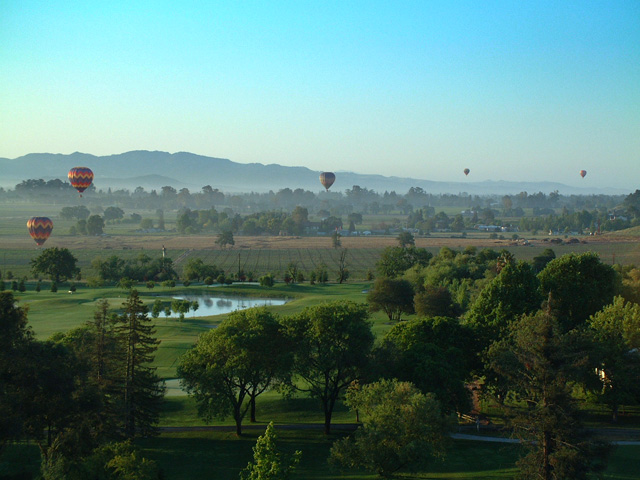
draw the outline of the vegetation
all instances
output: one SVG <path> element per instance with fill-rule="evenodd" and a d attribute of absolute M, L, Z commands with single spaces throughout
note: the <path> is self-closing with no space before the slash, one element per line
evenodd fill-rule
<path fill-rule="evenodd" d="M 231 414 L 235 420 L 237 436 L 242 435 L 242 421 L 251 406 L 251 422 L 256 422 L 255 405 L 256 398 L 278 380 L 284 380 L 289 371 L 291 360 L 289 344 L 276 317 L 264 309 L 252 309 L 232 313 L 218 328 L 200 336 L 196 345 L 186 353 L 178 369 L 179 374 L 186 389 L 196 397 L 199 414 L 206 419 L 216 417 L 223 418 Z"/>
<path fill-rule="evenodd" d="M 45 249 L 41 254 L 31 261 L 32 270 L 36 275 L 40 273 L 45 275 L 49 275 L 52 281 L 56 282 L 65 281 L 77 274 L 79 270 L 76 265 L 77 260 L 68 248 L 62 248 L 54 247 Z"/>
<path fill-rule="evenodd" d="M 239 370 L 259 362 L 263 368 L 289 352 L 274 374 L 256 373 L 246 384 L 241 408 L 257 422 L 316 423 L 331 435 L 320 436 L 312 430 L 282 431 L 281 442 L 285 453 L 308 449 L 291 478 L 338 478 L 324 463 L 333 443 L 348 445 L 352 478 L 372 478 L 365 470 L 382 474 L 378 464 L 398 465 L 405 445 L 395 435 L 387 442 L 360 442 L 370 450 L 355 448 L 361 436 L 397 433 L 361 407 L 349 414 L 344 403 L 346 389 L 358 379 L 361 392 L 380 384 L 415 385 L 405 389 L 439 404 L 441 413 L 432 418 L 445 422 L 452 413 L 490 416 L 505 429 L 496 434 L 529 438 L 524 424 L 547 450 L 529 450 L 515 468 L 519 450 L 454 441 L 445 463 L 405 462 L 397 472 L 406 472 L 415 464 L 420 476 L 505 476 L 557 473 L 579 479 L 604 467 L 607 448 L 592 442 L 580 426 L 586 412 L 600 412 L 587 418 L 591 426 L 608 426 L 609 418 L 624 427 L 637 427 L 638 375 L 637 295 L 640 273 L 631 265 L 607 266 L 610 259 L 632 264 L 634 252 L 624 242 L 616 245 L 537 237 L 535 246 L 522 247 L 523 231 L 494 242 L 472 231 L 474 223 L 534 227 L 545 233 L 573 227 L 594 232 L 636 222 L 631 197 L 613 220 L 607 212 L 621 204 L 622 198 L 522 195 L 499 198 L 500 210 L 488 198 L 432 196 L 413 188 L 405 195 L 379 194 L 355 186 L 343 194 L 331 192 L 321 204 L 311 192 L 284 192 L 232 198 L 212 189 L 198 193 L 166 190 L 154 196 L 146 192 L 112 192 L 108 203 L 99 191 L 86 196 L 86 209 L 55 206 L 57 239 L 74 246 L 75 270 L 67 274 L 28 270 L 32 260 L 47 250 L 4 247 L 3 277 L 15 292 L 3 292 L 0 316 L 0 476 L 17 449 L 32 449 L 30 465 L 45 478 L 83 478 L 79 472 L 95 472 L 95 477 L 180 478 L 178 452 L 193 450 L 212 460 L 193 466 L 201 475 L 237 478 L 258 435 L 245 425 L 242 439 L 229 438 L 224 432 L 174 433 L 143 439 L 159 425 L 203 425 L 196 415 L 198 400 L 179 393 L 160 408 L 161 377 L 173 385 L 178 364 L 185 379 L 189 358 L 202 348 L 191 372 L 224 363 Z M 269 317 L 273 330 L 249 319 L 232 329 L 237 316 L 169 319 L 173 293 L 202 292 L 218 278 L 223 293 L 288 297 L 287 305 L 242 314 Z M 127 334 L 131 321 L 149 327 L 147 309 L 158 325 L 140 345 L 150 354 L 139 363 L 140 370 L 127 380 Z M 632 477 L 637 470 L 621 466 L 637 457 L 637 446 L 614 449 L 607 474 Z M 377 285 L 391 282 L 408 286 L 400 314 L 383 310 L 400 298 L 396 294 L 376 303 Z M 180 245 L 161 258 L 148 251 L 177 237 L 182 225 L 185 235 L 201 233 L 201 246 Z M 61 233 L 84 222 L 84 232 L 92 214 L 103 221 L 102 232 L 118 237 L 74 238 Z M 385 244 L 360 248 L 367 240 L 337 229 L 346 216 L 353 232 L 389 233 Z M 237 424 L 232 411 L 212 403 L 208 420 L 217 425 Z M 231 231 L 237 248 L 212 248 L 216 233 Z M 225 346 L 214 360 L 204 345 L 220 331 Z M 12 242 L 25 227 L 10 219 L 1 235 Z M 336 423 L 351 423 L 359 415 L 364 426 L 351 436 L 336 428 Z M 305 235 L 298 239 L 243 238 L 248 231 L 276 235 Z M 23 198 L 27 190 L 0 191 L 0 200 Z M 215 382 L 203 377 L 197 387 L 213 397 Z M 163 233 L 136 231 L 145 217 Z M 468 235 L 476 240 L 443 238 L 447 229 Z M 262 198 L 270 202 L 274 211 L 253 213 Z M 333 249 L 330 232 L 339 232 L 343 248 Z M 53 192 L 33 184 L 45 199 L 59 198 Z M 393 418 L 392 401 L 385 401 L 383 418 Z M 230 283 L 259 277 L 261 286 Z M 550 309 L 540 310 L 541 301 L 551 293 Z M 194 304 L 180 300 L 183 318 Z M 377 283 L 359 281 L 375 270 Z M 479 398 L 468 395 L 471 384 L 485 396 Z M 148 389 L 135 390 L 134 383 L 145 378 Z M 134 436 L 135 444 L 117 444 L 124 436 Z M 272 242 L 292 242 L 293 248 L 276 246 Z M 142 285 L 148 288 L 121 302 Z M 325 228 L 326 238 L 312 238 Z M 427 232 L 440 244 L 424 239 Z M 13 204 L 18 211 L 32 206 Z M 184 204 L 178 212 L 172 202 Z M 560 408 L 545 408 L 545 401 Z"/>
<path fill-rule="evenodd" d="M 586 479 L 589 473 L 604 470 L 608 447 L 602 442 L 593 441 L 581 426 L 580 415 L 571 391 L 573 383 L 584 377 L 585 366 L 589 364 L 588 357 L 590 349 L 579 337 L 580 333 L 564 333 L 549 304 L 547 309 L 513 323 L 511 335 L 505 340 L 495 343 L 490 353 L 490 367 L 505 378 L 511 389 L 529 406 L 525 409 L 512 410 L 510 421 L 515 435 L 525 440 L 530 452 L 517 462 L 520 468 L 519 478 L 552 480 L 558 478 Z"/>
<path fill-rule="evenodd" d="M 302 454 L 301 450 L 297 450 L 290 459 L 283 456 L 277 449 L 275 443 L 277 436 L 274 431 L 273 422 L 270 422 L 267 426 L 265 433 L 259 437 L 253 450 L 254 455 L 253 462 L 249 463 L 246 469 L 241 472 L 240 478 L 243 480 L 285 480 L 289 479 L 296 466 L 300 461 Z"/>
<path fill-rule="evenodd" d="M 328 435 L 331 430 L 331 422 L 332 414 L 341 393 L 364 373 L 373 344 L 374 338 L 368 318 L 368 314 L 365 306 L 349 302 L 335 302 L 305 308 L 300 314 L 283 319 L 285 331 L 294 347 L 294 358 L 292 373 L 302 381 L 291 384 L 297 390 L 308 393 L 321 402 L 324 414 L 324 432 Z"/>
<path fill-rule="evenodd" d="M 346 402 L 352 409 L 360 412 L 363 424 L 353 436 L 337 441 L 332 447 L 329 461 L 338 465 L 350 468 L 362 468 L 377 473 L 380 477 L 389 478 L 401 469 L 412 471 L 423 468 L 434 458 L 444 458 L 448 442 L 449 422 L 441 413 L 438 401 L 432 395 L 424 395 L 409 383 L 395 380 L 380 380 L 382 381 L 362 386 L 355 385 L 347 391 Z"/>

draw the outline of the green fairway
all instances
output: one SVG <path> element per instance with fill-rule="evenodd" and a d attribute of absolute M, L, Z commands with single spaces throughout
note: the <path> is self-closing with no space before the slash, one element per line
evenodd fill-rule
<path fill-rule="evenodd" d="M 41 293 L 34 292 L 34 283 L 27 283 L 27 292 L 15 294 L 20 303 L 29 305 L 29 322 L 37 338 L 46 339 L 56 332 L 64 332 L 81 325 L 93 317 L 97 301 L 104 298 L 108 300 L 112 310 L 118 313 L 127 297 L 127 292 L 117 287 L 107 287 L 94 289 L 81 286 L 72 294 L 68 293 L 66 288 L 61 287 L 56 294 L 49 291 L 49 284 L 45 282 Z M 143 301 L 150 306 L 158 297 L 168 306 L 173 296 L 187 293 L 191 295 L 202 294 L 228 296 L 275 297 L 289 299 L 285 305 L 266 307 L 280 315 L 289 315 L 297 313 L 307 306 L 335 300 L 348 300 L 364 303 L 366 299 L 366 291 L 370 286 L 370 282 L 359 283 L 318 285 L 300 284 L 291 285 L 279 284 L 271 288 L 245 284 L 210 288 L 200 285 L 171 288 L 157 287 L 152 290 L 139 286 L 139 292 Z M 183 321 L 172 318 L 165 318 L 163 314 L 154 321 L 160 343 L 154 363 L 161 378 L 175 378 L 178 358 L 196 341 L 198 336 L 223 320 L 227 315 L 218 315 L 210 317 L 201 317 L 196 314 L 189 313 Z M 374 333 L 381 337 L 391 326 L 386 316 L 377 312 L 371 316 Z"/>

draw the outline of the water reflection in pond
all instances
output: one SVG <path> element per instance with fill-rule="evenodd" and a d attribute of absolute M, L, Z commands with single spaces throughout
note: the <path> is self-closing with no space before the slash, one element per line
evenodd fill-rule
<path fill-rule="evenodd" d="M 226 297 L 198 295 L 186 295 L 182 296 L 177 296 L 173 298 L 190 302 L 198 302 L 198 307 L 194 312 L 193 307 L 185 316 L 189 317 L 194 316 L 207 316 L 223 314 L 254 307 L 283 305 L 288 301 L 284 299 L 240 297 Z M 172 312 L 169 318 L 178 318 L 179 314 Z"/>

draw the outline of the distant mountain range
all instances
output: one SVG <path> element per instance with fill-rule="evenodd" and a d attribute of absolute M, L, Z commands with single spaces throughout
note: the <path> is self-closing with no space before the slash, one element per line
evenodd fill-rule
<path fill-rule="evenodd" d="M 220 158 L 202 156 L 186 152 L 171 153 L 156 151 L 132 151 L 116 155 L 98 156 L 78 152 L 68 155 L 44 153 L 33 153 L 14 159 L 0 158 L 0 186 L 11 188 L 23 180 L 31 178 L 48 180 L 56 178 L 65 180 L 69 169 L 76 166 L 86 166 L 94 171 L 96 189 L 127 189 L 132 190 L 139 186 L 149 190 L 168 185 L 177 189 L 187 188 L 194 193 L 207 184 L 224 192 L 258 192 L 277 191 L 284 188 L 300 188 L 316 192 L 323 189 L 318 180 L 320 172 L 303 167 L 291 167 L 274 164 L 265 165 L 259 163 L 243 164 Z M 458 194 L 462 192 L 481 195 L 494 194 L 514 194 L 524 191 L 531 193 L 558 191 L 563 194 L 629 194 L 626 189 L 606 188 L 599 189 L 574 187 L 552 182 L 469 181 L 461 182 L 441 182 L 410 178 L 359 174 L 351 172 L 336 172 L 336 181 L 331 190 L 343 191 L 356 185 L 379 192 L 392 191 L 405 194 L 411 187 L 421 187 L 428 193 L 438 194 L 445 193 Z"/>

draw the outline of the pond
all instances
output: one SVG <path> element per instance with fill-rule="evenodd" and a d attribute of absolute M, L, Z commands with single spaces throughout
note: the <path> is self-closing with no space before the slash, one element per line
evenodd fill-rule
<path fill-rule="evenodd" d="M 190 310 L 184 317 L 199 316 L 197 317 L 217 315 L 228 313 L 253 307 L 284 305 L 289 300 L 272 298 L 242 297 L 226 297 L 207 295 L 185 295 L 172 297 L 176 299 L 192 302 L 197 301 L 199 306 L 196 311 Z M 179 314 L 172 312 L 169 318 L 178 318 Z"/>

